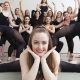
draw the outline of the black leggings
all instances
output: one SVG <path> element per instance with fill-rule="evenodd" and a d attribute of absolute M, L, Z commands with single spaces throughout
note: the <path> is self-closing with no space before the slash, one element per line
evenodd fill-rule
<path fill-rule="evenodd" d="M 11 57 L 11 55 L 14 49 L 15 50 L 18 48 L 14 48 L 13 45 L 10 45 L 8 49 L 8 57 Z M 17 55 L 17 54 L 16 53 L 16 55 Z"/>
<path fill-rule="evenodd" d="M 80 9 L 79 9 L 77 21 L 73 23 L 68 26 L 65 27 L 61 29 L 55 33 L 53 38 L 54 44 L 54 46 L 57 46 L 58 44 L 58 39 L 65 36 L 68 44 L 68 51 L 70 51 L 70 53 L 73 53 L 73 48 L 74 46 L 73 39 L 75 36 L 79 36 L 80 38 Z"/>
<path fill-rule="evenodd" d="M 25 33 L 21 34 L 25 42 L 24 50 L 25 49 L 26 49 L 28 42 L 29 38 L 29 34 L 27 32 L 23 32 Z M 8 49 L 8 57 L 11 57 L 11 55 L 14 49 L 15 51 L 17 47 L 18 46 L 13 47 L 13 45 L 10 45 Z M 15 41 L 15 43 L 16 43 L 16 42 Z M 16 53 L 16 55 L 17 55 L 17 54 Z"/>
<path fill-rule="evenodd" d="M 73 39 L 75 36 L 75 34 L 71 34 L 66 36 L 65 36 L 67 43 L 68 47 L 68 51 L 72 54 L 73 52 L 74 44 Z"/>
<path fill-rule="evenodd" d="M 19 60 L 13 62 L 0 64 L 0 72 L 20 72 L 21 71 L 20 68 Z"/>
<path fill-rule="evenodd" d="M 59 40 L 59 37 L 57 40 L 56 51 L 59 52 L 60 52 L 63 46 L 63 42 Z M 53 39 L 54 37 L 53 36 L 55 35 L 50 33 L 53 44 L 54 46 L 54 40 Z"/>
<path fill-rule="evenodd" d="M 20 55 L 23 50 L 24 46 L 25 46 L 25 42 L 23 38 L 20 33 L 10 27 L 6 26 L 0 25 L 0 32 L 2 32 L 5 36 L 6 38 L 13 47 L 15 50 L 16 48 L 16 56 L 18 59 Z"/>
<path fill-rule="evenodd" d="M 0 46 L 1 46 L 6 43 L 6 38 L 4 34 L 1 35 Z"/>
<path fill-rule="evenodd" d="M 59 52 L 60 52 L 63 46 L 63 42 L 62 42 L 58 40 L 58 44 L 56 48 L 56 51 Z"/>
<path fill-rule="evenodd" d="M 63 61 L 61 61 L 60 66 L 61 71 L 64 72 L 80 72 L 80 64 L 73 64 Z"/>
<path fill-rule="evenodd" d="M 0 64 L 0 72 L 20 72 L 21 70 L 19 60 L 13 62 Z M 63 61 L 62 62 L 61 60 L 60 65 L 61 72 L 80 72 L 80 64 L 73 64 Z"/>
<path fill-rule="evenodd" d="M 72 24 L 61 29 L 55 33 L 53 37 L 54 45 L 54 46 L 58 45 L 58 39 L 65 36 L 69 36 L 71 38 L 69 39 L 71 42 L 76 35 L 80 36 L 80 22 L 76 22 Z"/>

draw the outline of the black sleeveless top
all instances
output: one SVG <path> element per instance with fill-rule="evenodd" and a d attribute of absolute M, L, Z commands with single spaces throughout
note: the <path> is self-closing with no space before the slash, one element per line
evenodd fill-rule
<path fill-rule="evenodd" d="M 0 25 L 4 25 L 9 26 L 9 18 L 3 15 L 3 13 L 0 13 Z"/>
<path fill-rule="evenodd" d="M 29 38 L 30 34 L 27 32 L 25 31 L 21 33 L 22 36 L 27 46 Z M 30 29 L 29 27 L 28 30 Z"/>
<path fill-rule="evenodd" d="M 47 12 L 48 8 L 48 6 L 40 6 L 40 8 L 42 13 Z"/>
<path fill-rule="evenodd" d="M 21 21 L 22 22 L 20 18 L 18 16 L 17 19 L 15 21 L 16 25 L 20 25 Z"/>
<path fill-rule="evenodd" d="M 52 21 L 52 24 L 54 25 L 58 25 L 63 21 L 57 22 L 59 21 L 56 20 Z M 54 32 L 56 32 L 61 29 L 59 28 L 58 28 L 54 30 L 56 31 Z"/>
<path fill-rule="evenodd" d="M 18 16 L 16 20 L 15 19 L 15 24 L 17 25 L 21 25 L 20 24 L 22 21 Z M 14 27 L 15 30 L 19 31 L 19 27 Z"/>
<path fill-rule="evenodd" d="M 36 25 L 37 26 L 44 24 L 43 23 L 43 21 L 41 15 L 38 20 L 37 18 L 36 20 L 36 17 L 32 18 L 31 19 L 30 24 L 31 22 L 31 27 L 32 25 L 34 29 Z"/>

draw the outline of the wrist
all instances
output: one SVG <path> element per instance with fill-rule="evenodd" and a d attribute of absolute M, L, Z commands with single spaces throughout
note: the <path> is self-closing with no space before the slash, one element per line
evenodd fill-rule
<path fill-rule="evenodd" d="M 36 58 L 34 61 L 38 63 L 40 63 L 40 58 Z"/>
<path fill-rule="evenodd" d="M 46 59 L 42 57 L 41 59 L 41 63 L 44 62 L 46 62 Z"/>

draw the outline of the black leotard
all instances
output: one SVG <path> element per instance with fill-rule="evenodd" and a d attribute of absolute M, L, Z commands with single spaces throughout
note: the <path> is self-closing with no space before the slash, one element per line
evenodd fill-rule
<path fill-rule="evenodd" d="M 48 11 L 48 6 L 40 6 L 41 12 L 43 13 Z"/>

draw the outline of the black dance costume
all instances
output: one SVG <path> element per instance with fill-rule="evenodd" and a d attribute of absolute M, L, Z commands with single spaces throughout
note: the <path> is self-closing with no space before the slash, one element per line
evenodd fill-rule
<path fill-rule="evenodd" d="M 22 51 L 25 45 L 25 43 L 20 33 L 19 33 L 15 30 L 10 27 L 9 26 L 9 21 L 8 17 L 5 17 L 1 11 L 0 16 L 0 31 L 2 34 L 2 38 L 0 42 L 1 45 L 5 43 L 2 43 L 7 40 L 8 40 L 10 44 L 15 48 L 13 49 L 17 49 L 16 57 L 19 58 L 20 54 Z"/>
<path fill-rule="evenodd" d="M 9 26 L 9 21 L 8 17 L 4 16 L 2 12 L 0 14 L 0 25 L 4 25 Z M 0 45 L 1 47 L 4 43 L 5 45 L 6 39 L 4 34 L 3 34 L 1 36 Z"/>
<path fill-rule="evenodd" d="M 20 25 L 22 23 L 22 19 L 21 21 L 20 17 L 17 17 L 15 21 L 16 26 L 17 25 Z M 19 31 L 19 27 L 14 27 L 15 30 Z"/>
<path fill-rule="evenodd" d="M 40 6 L 41 11 L 42 15 L 43 13 L 48 11 L 48 6 Z"/>
<path fill-rule="evenodd" d="M 41 15 L 40 15 L 38 19 L 36 19 L 36 16 L 32 17 L 30 23 L 31 23 L 31 27 L 32 25 L 34 29 L 36 25 L 37 26 L 44 24 L 43 23 L 43 19 Z"/>
<path fill-rule="evenodd" d="M 64 72 L 79 72 L 80 74 L 80 64 L 74 64 L 63 61 L 61 61 L 60 66 L 61 71 Z"/>
<path fill-rule="evenodd" d="M 8 49 L 8 57 L 11 57 L 12 51 L 13 53 L 14 48 L 11 44 Z M 18 16 L 15 21 L 16 26 L 17 25 L 20 25 L 21 21 L 22 22 L 20 18 Z M 18 27 L 14 27 L 12 28 L 19 32 L 19 26 Z"/>
<path fill-rule="evenodd" d="M 67 35 L 65 37 L 66 38 L 67 44 L 68 45 L 68 50 L 70 53 L 73 53 L 73 47 L 74 47 L 74 43 L 72 38 L 75 34 L 72 34 L 72 33 L 71 34 Z M 59 49 L 59 50 L 62 49 L 61 47 L 60 49 L 58 47 L 60 47 L 61 44 L 60 43 L 62 43 L 58 41 L 57 49 Z M 54 25 L 57 25 L 60 24 L 59 22 L 56 21 L 53 21 Z M 70 21 L 70 24 L 72 24 L 75 23 L 75 20 Z M 57 31 L 61 30 L 58 28 L 56 29 L 56 33 Z M 60 45 L 59 44 L 60 44 Z"/>
<path fill-rule="evenodd" d="M 14 61 L 9 63 L 4 63 L 0 64 L 0 72 L 21 72 L 20 64 L 19 60 Z M 79 72 L 80 74 L 80 64 L 74 64 L 63 61 L 62 62 L 61 60 L 60 65 L 61 72 Z"/>
<path fill-rule="evenodd" d="M 0 25 L 4 25 L 9 26 L 9 21 L 8 17 L 4 16 L 2 12 L 0 14 Z"/>
<path fill-rule="evenodd" d="M 73 53 L 74 43 L 72 38 L 76 35 L 73 33 L 72 35 L 72 33 L 70 34 L 65 36 L 67 43 L 68 47 L 68 51 L 70 52 L 71 55 Z M 75 23 L 75 20 L 71 20 L 70 23 L 70 25 Z"/>
<path fill-rule="evenodd" d="M 21 52 L 22 52 L 25 45 L 24 39 L 23 38 L 20 33 L 8 26 L 0 25 L 0 32 L 2 32 L 4 34 L 6 38 L 9 42 L 14 48 L 15 49 L 17 49 L 16 56 L 18 59 L 19 57 Z"/>
<path fill-rule="evenodd" d="M 78 35 L 79 37 L 80 35 L 80 10 L 79 8 L 78 17 L 77 21 L 76 21 L 68 26 L 65 27 L 61 29 L 54 34 L 53 40 L 55 44 L 54 46 L 56 46 L 58 43 L 58 38 L 60 38 L 66 36 L 70 36 L 70 40 L 69 38 L 70 41 L 68 42 L 72 41 L 73 38 Z"/>
<path fill-rule="evenodd" d="M 63 42 L 59 40 L 59 37 L 58 39 L 58 45 L 56 47 L 56 51 L 59 52 L 60 52 L 63 46 Z M 52 21 L 52 24 L 54 25 L 58 25 L 63 21 L 57 22 L 59 21 L 56 20 Z M 60 31 L 60 28 L 56 28 L 55 30 L 55 34 L 59 29 Z M 54 42 L 54 41 L 53 40 L 53 42 Z"/>
<path fill-rule="evenodd" d="M 16 61 L 8 63 L 4 63 L 0 64 L 0 72 L 20 72 L 21 71 L 20 67 L 19 60 Z"/>
<path fill-rule="evenodd" d="M 26 44 L 24 48 L 24 50 L 27 46 L 30 34 L 25 31 L 21 33 L 22 36 Z"/>

